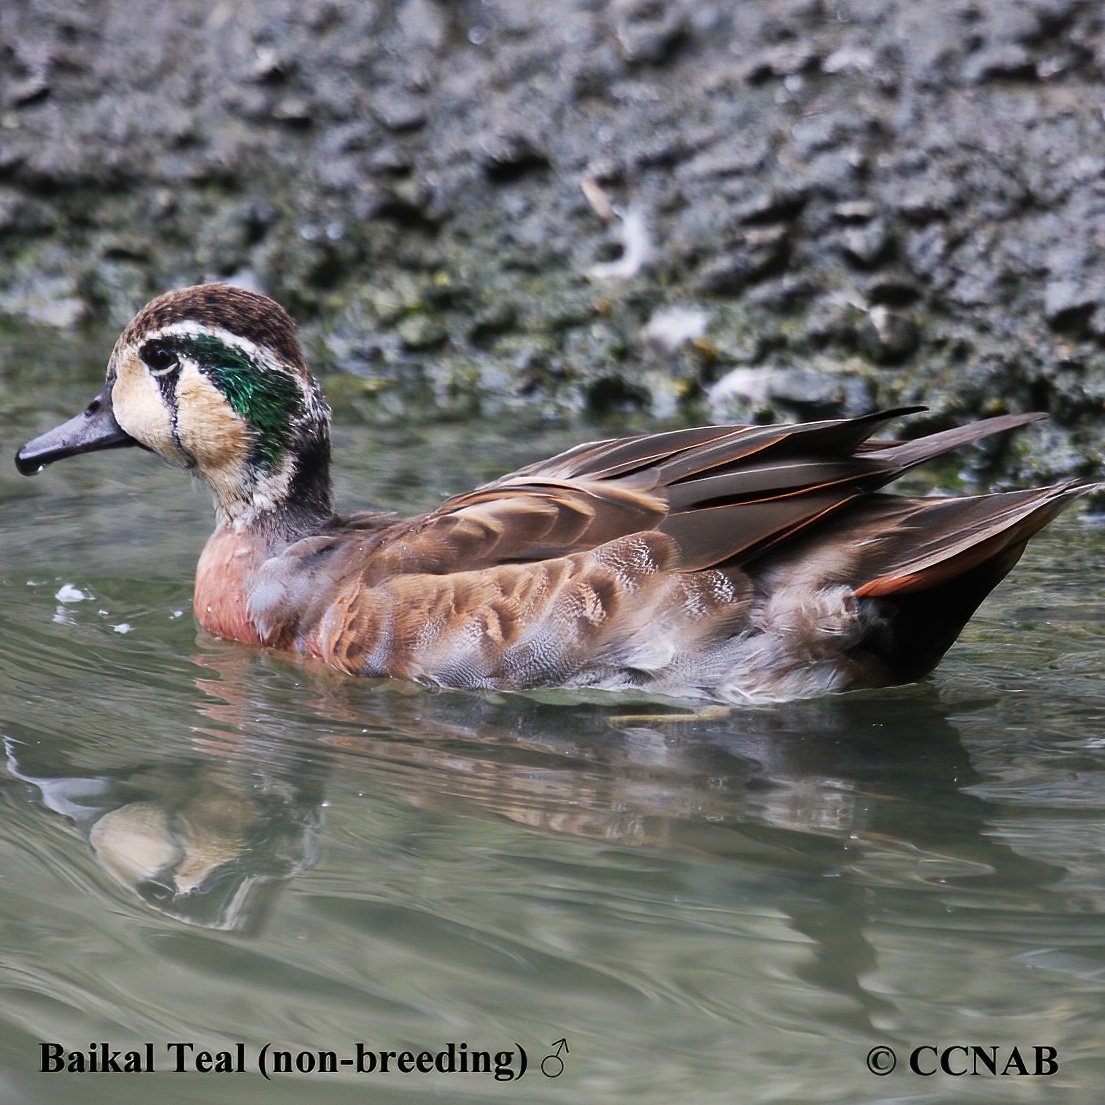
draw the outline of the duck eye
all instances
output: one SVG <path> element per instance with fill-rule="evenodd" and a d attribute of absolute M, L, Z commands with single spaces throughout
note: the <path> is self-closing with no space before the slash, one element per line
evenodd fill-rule
<path fill-rule="evenodd" d="M 152 344 L 143 348 L 139 354 L 153 375 L 165 375 L 179 367 L 179 362 L 177 354 L 165 346 Z"/>

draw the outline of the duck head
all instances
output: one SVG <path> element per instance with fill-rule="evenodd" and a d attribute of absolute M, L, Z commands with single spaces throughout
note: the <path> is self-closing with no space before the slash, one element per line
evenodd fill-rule
<path fill-rule="evenodd" d="M 138 313 L 119 337 L 109 362 L 105 386 L 82 413 L 31 441 L 16 454 L 16 465 L 23 474 L 33 474 L 52 461 L 80 453 L 136 444 L 193 473 L 211 488 L 220 522 L 236 526 L 267 525 L 292 531 L 332 514 L 329 474 L 329 412 L 316 382 L 307 373 L 293 320 L 281 306 L 265 296 L 227 285 L 211 284 L 180 289 L 155 298 Z"/>

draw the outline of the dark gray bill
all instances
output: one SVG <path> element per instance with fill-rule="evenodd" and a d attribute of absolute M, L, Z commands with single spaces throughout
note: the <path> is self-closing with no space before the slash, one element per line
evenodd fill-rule
<path fill-rule="evenodd" d="M 24 475 L 33 475 L 49 463 L 75 454 L 139 444 L 120 427 L 114 416 L 111 399 L 110 381 L 81 413 L 53 429 L 36 437 L 17 452 L 15 459 L 17 470 Z"/>

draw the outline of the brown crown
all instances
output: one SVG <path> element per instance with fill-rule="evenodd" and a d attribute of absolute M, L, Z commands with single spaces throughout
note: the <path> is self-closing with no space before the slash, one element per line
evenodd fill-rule
<path fill-rule="evenodd" d="M 154 299 L 144 306 L 126 327 L 120 340 L 123 346 L 139 339 L 144 335 L 181 321 L 193 321 L 205 326 L 218 327 L 252 342 L 257 345 L 271 347 L 283 360 L 306 372 L 294 321 L 283 307 L 269 297 L 229 285 L 216 283 L 188 287 L 168 292 Z"/>

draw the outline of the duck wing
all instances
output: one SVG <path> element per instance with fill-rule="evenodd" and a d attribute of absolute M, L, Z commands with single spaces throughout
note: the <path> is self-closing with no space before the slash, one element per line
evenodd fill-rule
<path fill-rule="evenodd" d="M 1035 413 L 1000 416 L 907 442 L 871 442 L 869 438 L 891 419 L 920 408 L 904 408 L 851 419 L 791 425 L 702 427 L 585 444 L 447 501 L 435 511 L 395 528 L 371 559 L 378 579 L 400 572 L 450 573 L 541 561 L 592 549 L 628 534 L 655 532 L 671 537 L 679 551 L 678 571 L 743 565 L 889 483 L 910 468 L 980 438 L 1009 430 L 1044 417 Z"/>
<path fill-rule="evenodd" d="M 736 662 L 755 669 L 741 694 L 779 697 L 895 681 L 931 667 L 987 591 L 1008 571 L 1026 540 L 1079 490 L 1072 487 L 964 499 L 904 500 L 877 491 L 907 469 L 969 442 L 1029 423 L 1040 415 L 1006 415 L 908 442 L 873 441 L 874 433 L 900 412 L 882 412 L 861 418 L 799 425 L 707 427 L 585 444 L 455 498 L 430 514 L 404 521 L 374 518 L 301 541 L 263 566 L 250 606 L 263 641 L 316 654 L 343 670 L 466 687 L 516 687 L 567 684 L 666 686 L 705 693 L 724 684 Z M 733 648 L 755 642 L 738 662 Z"/>

